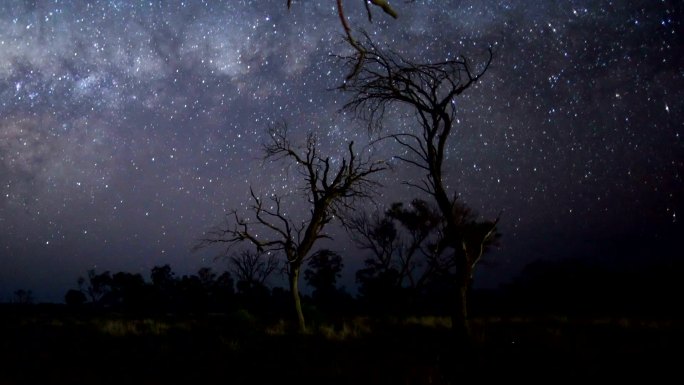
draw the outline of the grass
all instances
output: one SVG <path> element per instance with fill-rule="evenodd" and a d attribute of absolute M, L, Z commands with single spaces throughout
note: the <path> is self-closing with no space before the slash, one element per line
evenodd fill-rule
<path fill-rule="evenodd" d="M 306 335 L 293 334 L 291 326 L 284 320 L 262 321 L 245 310 L 232 313 L 198 317 L 132 317 L 114 314 L 24 313 L 4 313 L 0 319 L 0 384 L 68 383 L 73 384 L 270 384 L 294 382 L 302 384 L 454 384 L 470 373 L 480 380 L 497 379 L 561 378 L 579 381 L 603 375 L 632 377 L 639 374 L 653 376 L 677 373 L 684 339 L 684 323 L 680 320 L 620 318 L 574 318 L 563 316 L 531 317 L 489 317 L 472 319 L 475 348 L 467 366 L 455 356 L 449 318 L 428 316 L 378 319 L 367 317 L 349 317 L 333 323 L 323 321 L 312 325 Z"/>

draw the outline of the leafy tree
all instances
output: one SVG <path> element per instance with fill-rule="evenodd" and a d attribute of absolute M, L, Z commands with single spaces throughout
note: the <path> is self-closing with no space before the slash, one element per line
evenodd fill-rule
<path fill-rule="evenodd" d="M 86 292 L 90 298 L 91 303 L 95 304 L 99 304 L 102 299 L 111 291 L 111 284 L 112 278 L 110 272 L 106 271 L 100 274 L 96 273 L 95 269 L 90 269 L 87 273 L 87 281 Z M 85 283 L 85 279 L 79 278 L 79 284 Z"/>
<path fill-rule="evenodd" d="M 178 281 L 170 265 L 166 264 L 161 266 L 154 266 L 150 272 L 150 276 L 152 283 L 152 293 L 154 305 L 158 307 L 158 310 L 170 310 L 176 305 L 177 297 L 177 285 Z"/>
<path fill-rule="evenodd" d="M 65 302 L 68 306 L 77 307 L 83 305 L 87 300 L 85 295 L 81 290 L 69 289 L 65 295 Z"/>
<path fill-rule="evenodd" d="M 341 275 L 342 270 L 344 266 L 340 255 L 328 249 L 322 249 L 313 254 L 308 261 L 308 267 L 304 272 L 304 280 L 314 289 L 312 294 L 315 301 L 322 302 L 334 298 L 338 290 L 336 284 Z"/>
<path fill-rule="evenodd" d="M 136 274 L 124 272 L 118 272 L 111 276 L 109 293 L 102 299 L 107 299 L 108 304 L 116 306 L 120 308 L 131 310 L 141 310 L 148 301 L 148 293 L 147 286 L 143 278 L 140 274 Z"/>
<path fill-rule="evenodd" d="M 234 299 L 234 282 L 230 272 L 223 272 L 220 276 L 209 267 L 201 267 L 196 274 L 198 284 L 202 293 L 202 301 L 206 302 L 206 308 L 214 310 L 225 309 L 231 305 Z"/>
<path fill-rule="evenodd" d="M 211 290 L 214 286 L 216 282 L 217 274 L 213 272 L 210 267 L 203 267 L 198 270 L 197 275 L 198 279 L 202 286 L 206 290 Z"/>
<path fill-rule="evenodd" d="M 161 289 L 167 289 L 173 286 L 176 280 L 173 272 L 170 265 L 166 264 L 162 266 L 156 266 L 151 269 L 151 274 L 150 274 L 153 285 Z"/>
<path fill-rule="evenodd" d="M 364 213 L 350 220 L 347 227 L 353 240 L 361 249 L 370 251 L 371 256 L 364 261 L 364 267 L 357 272 L 356 278 L 360 285 L 359 291 L 363 298 L 373 303 L 373 308 L 396 309 L 400 305 L 406 309 L 407 297 L 415 297 L 434 271 L 435 245 L 440 234 L 441 216 L 424 200 L 416 199 L 406 208 L 403 203 L 395 203 L 381 216 L 377 212 L 369 216 Z"/>
<path fill-rule="evenodd" d="M 175 289 L 174 304 L 177 310 L 184 312 L 206 312 L 208 308 L 209 293 L 206 289 L 198 275 L 183 275 L 176 283 Z"/>
<path fill-rule="evenodd" d="M 232 304 L 234 299 L 235 291 L 233 278 L 229 272 L 224 272 L 218 276 L 211 287 L 211 304 L 214 309 L 224 309 Z"/>
<path fill-rule="evenodd" d="M 318 143 L 314 134 L 308 135 L 303 147 L 298 147 L 292 144 L 288 135 L 287 127 L 284 123 L 271 126 L 268 131 L 269 140 L 264 147 L 266 159 L 277 160 L 288 160 L 296 165 L 304 179 L 303 192 L 310 209 L 304 218 L 298 218 L 285 212 L 282 197 L 274 194 L 266 201 L 251 191 L 252 204 L 249 208 L 251 215 L 251 220 L 236 212 L 231 213 L 225 225 L 210 230 L 196 247 L 204 247 L 215 244 L 226 244 L 229 248 L 236 244 L 245 242 L 254 246 L 259 253 L 270 252 L 284 256 L 290 291 L 297 319 L 298 329 L 302 332 L 307 329 L 302 309 L 299 288 L 299 278 L 302 265 L 311 254 L 315 245 L 320 239 L 329 237 L 324 233 L 324 228 L 335 218 L 340 216 L 359 199 L 368 198 L 372 188 L 376 183 L 370 177 L 385 168 L 383 164 L 365 159 L 360 159 L 353 149 L 353 142 L 349 143 L 347 155 L 337 162 L 320 154 Z"/>

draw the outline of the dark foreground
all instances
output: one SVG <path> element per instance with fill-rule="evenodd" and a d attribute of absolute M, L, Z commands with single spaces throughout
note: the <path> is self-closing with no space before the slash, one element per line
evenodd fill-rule
<path fill-rule="evenodd" d="M 177 318 L 172 316 L 135 317 L 112 314 L 34 308 L 29 309 L 2 309 L 0 326 L 0 384 L 386 384 L 451 384 L 498 379 L 506 380 L 533 379 L 551 383 L 590 380 L 598 378 L 633 379 L 644 376 L 652 381 L 670 377 L 682 379 L 684 325 L 682 321 L 615 318 L 593 319 L 570 319 L 562 317 L 521 317 L 474 319 L 473 326 L 477 349 L 467 363 L 456 359 L 447 319 L 430 317 L 382 320 L 359 317 L 313 327 L 308 335 L 291 334 L 282 322 L 261 323 L 244 310 L 222 315 Z"/>

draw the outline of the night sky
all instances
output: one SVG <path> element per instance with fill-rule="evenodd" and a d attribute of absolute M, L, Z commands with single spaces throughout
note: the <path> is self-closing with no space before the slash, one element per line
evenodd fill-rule
<path fill-rule="evenodd" d="M 262 144 L 268 124 L 286 120 L 295 138 L 313 130 L 321 138 L 323 149 L 336 157 L 351 139 L 362 145 L 369 141 L 363 123 L 337 112 L 350 95 L 328 90 L 340 85 L 347 72 L 329 55 L 350 53 L 332 0 L 295 1 L 288 12 L 285 0 L 255 1 L 3 1 L 0 7 L 0 301 L 10 300 L 15 289 L 32 290 L 37 301 L 59 301 L 87 269 L 136 272 L 148 278 L 152 266 L 169 263 L 177 274 L 193 273 L 203 266 L 226 270 L 226 260 L 213 261 L 218 251 L 190 252 L 203 231 L 220 222 L 229 209 L 245 209 L 250 184 L 259 195 L 288 194 L 293 217 L 305 210 L 298 189 L 302 182 L 287 164 L 262 162 Z M 494 49 L 494 61 L 482 80 L 457 100 L 458 122 L 450 142 L 446 170 L 447 186 L 487 219 L 501 212 L 501 247 L 486 257 L 491 263 L 479 266 L 477 284 L 493 286 L 513 278 L 526 263 L 542 258 L 586 257 L 617 264 L 678 255 L 684 212 L 684 54 L 681 1 L 650 0 L 496 1 L 393 1 L 400 18 L 395 20 L 377 10 L 369 24 L 361 1 L 347 0 L 345 4 L 351 26 L 367 30 L 376 41 L 417 61 L 445 60 L 463 54 L 477 64 L 485 59 L 488 46 Z M 401 149 L 383 141 L 372 154 L 397 166 L 382 175 L 377 204 L 382 206 L 421 195 L 400 182 L 421 176 L 418 171 L 391 158 Z M 337 240 L 331 247 L 347 257 L 345 284 L 349 289 L 362 259 L 339 229 L 330 227 Z M 397 109 L 386 129 L 410 130 L 414 121 Z"/>

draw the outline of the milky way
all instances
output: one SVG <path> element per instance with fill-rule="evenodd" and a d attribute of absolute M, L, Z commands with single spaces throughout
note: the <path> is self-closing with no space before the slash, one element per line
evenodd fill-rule
<path fill-rule="evenodd" d="M 8 300 L 15 289 L 32 289 L 39 300 L 59 300 L 87 269 L 148 273 L 152 266 L 168 263 L 179 273 L 192 273 L 202 266 L 225 270 L 225 261 L 213 261 L 211 253 L 191 253 L 194 241 L 232 209 L 245 209 L 250 185 L 261 194 L 289 193 L 293 211 L 301 210 L 298 177 L 281 163 L 263 163 L 261 146 L 269 123 L 286 120 L 296 136 L 312 130 L 322 139 L 324 149 L 333 154 L 349 141 L 368 142 L 362 123 L 338 112 L 348 95 L 329 90 L 341 84 L 346 71 L 330 55 L 349 52 L 332 0 L 294 2 L 289 12 L 283 0 L 265 1 L 92 1 L 4 1 L 0 10 L 0 300 Z M 446 183 L 485 218 L 502 213 L 502 245 L 478 272 L 478 281 L 493 285 L 509 279 L 526 263 L 538 258 L 617 255 L 630 248 L 628 240 L 643 238 L 634 257 L 675 251 L 652 246 L 681 230 L 684 160 L 683 126 L 684 74 L 681 2 L 673 1 L 439 1 L 394 2 L 400 16 L 396 21 L 377 11 L 371 24 L 360 1 L 345 2 L 351 25 L 367 30 L 374 40 L 418 61 L 444 60 L 464 54 L 476 62 L 484 60 L 487 48 L 492 46 L 495 60 L 482 80 L 457 100 L 458 122 L 449 146 Z M 383 175 L 377 202 L 382 205 L 418 195 L 400 183 L 420 175 L 405 164 Z M 333 229 L 350 272 L 346 285 L 353 285 L 353 271 L 362 258 L 348 244 L 343 232 Z M 390 161 L 398 149 L 389 143 L 379 146 L 373 156 Z M 412 129 L 400 110 L 390 123 L 402 129 Z"/>

